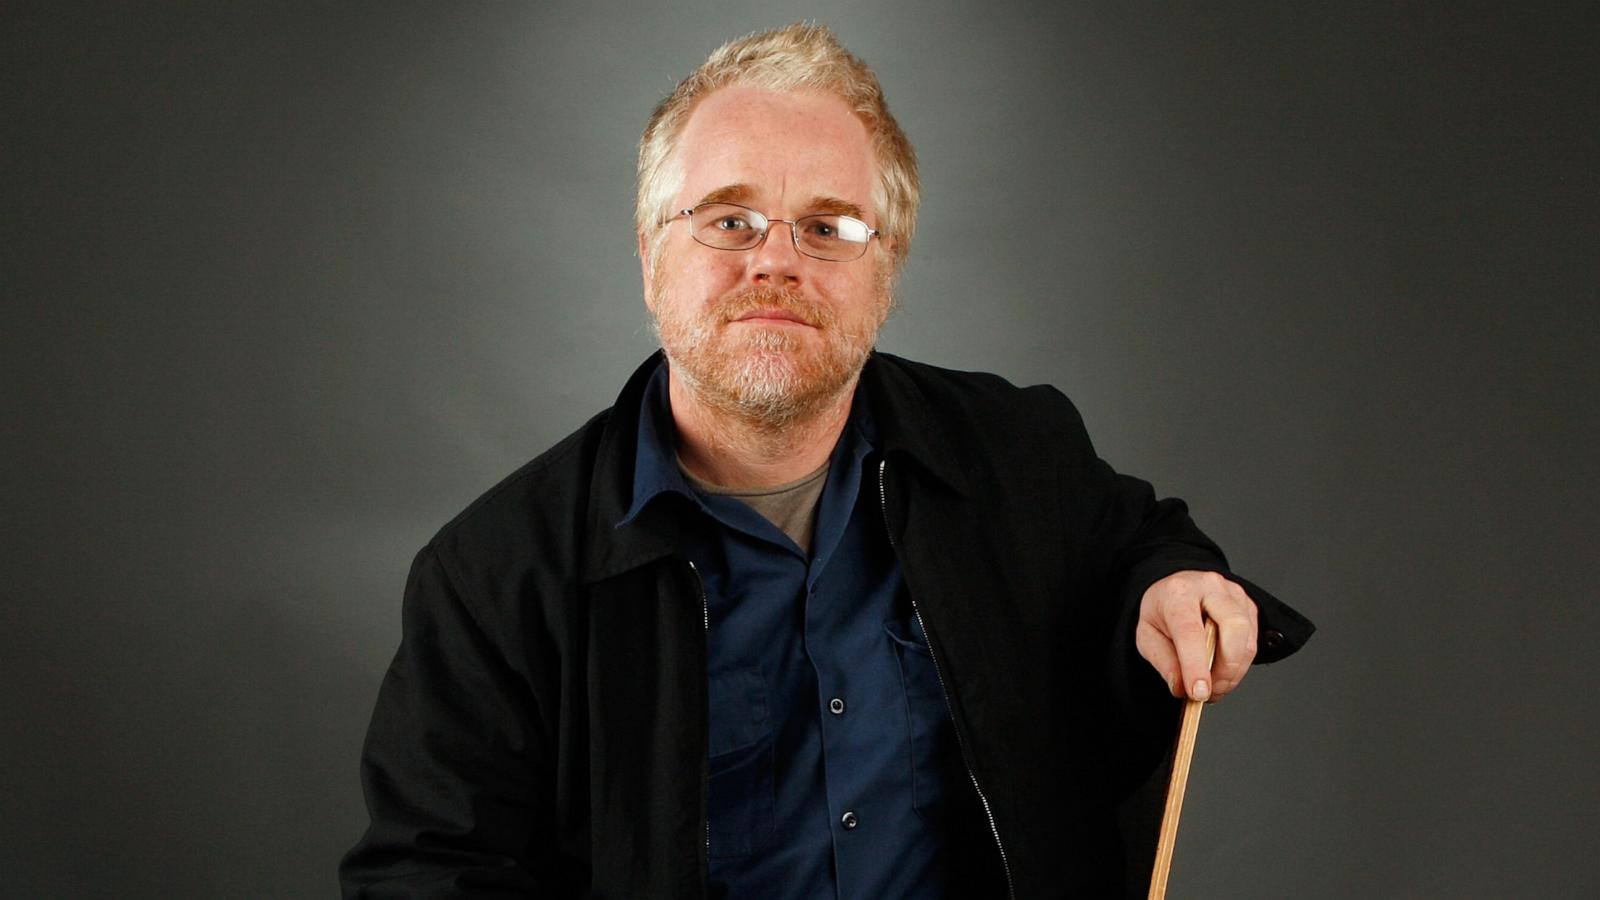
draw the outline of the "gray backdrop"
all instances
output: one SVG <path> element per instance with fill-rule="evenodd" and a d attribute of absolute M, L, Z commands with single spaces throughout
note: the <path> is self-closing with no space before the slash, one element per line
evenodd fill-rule
<path fill-rule="evenodd" d="M 720 40 L 808 15 L 826 22 L 876 68 L 923 161 L 926 212 L 885 350 L 1061 387 L 1077 400 L 1105 457 L 1189 502 L 1238 567 L 1313 617 L 1322 631 L 1298 658 L 1264 670 L 1206 716 L 1173 877 L 1174 897 L 1597 897 L 1597 522 L 1597 93 L 1594 8 L 1282 4 L 771 3 L 739 5 L 305 4 L 6 4 L 0 31 L 3 89 L 4 588 L 0 612 L 0 893 L 7 897 L 256 898 L 332 896 L 336 860 L 364 827 L 356 756 L 382 671 L 397 642 L 399 594 L 411 553 L 479 492 L 603 407 L 650 348 L 630 230 L 633 145 L 651 106 Z"/>

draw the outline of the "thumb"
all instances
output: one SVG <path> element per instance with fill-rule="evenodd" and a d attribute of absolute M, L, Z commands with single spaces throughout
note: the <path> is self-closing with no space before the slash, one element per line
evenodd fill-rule
<path fill-rule="evenodd" d="M 1163 680 L 1174 697 L 1184 697 L 1184 692 L 1181 681 L 1181 668 L 1176 649 L 1170 639 L 1153 625 L 1147 622 L 1139 622 L 1136 631 L 1136 647 L 1142 657 L 1153 667 Z"/>

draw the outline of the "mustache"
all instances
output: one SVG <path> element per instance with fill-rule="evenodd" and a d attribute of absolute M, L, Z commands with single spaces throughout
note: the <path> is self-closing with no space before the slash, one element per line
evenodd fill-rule
<path fill-rule="evenodd" d="M 831 327 L 835 322 L 835 313 L 829 306 L 811 301 L 795 290 L 769 286 L 752 286 L 738 291 L 719 302 L 712 312 L 724 323 L 731 322 L 756 311 L 776 309 L 793 315 L 808 325 L 820 328 Z"/>

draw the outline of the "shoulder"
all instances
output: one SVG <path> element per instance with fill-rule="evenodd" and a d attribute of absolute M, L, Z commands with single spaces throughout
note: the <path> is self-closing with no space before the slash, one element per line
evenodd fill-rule
<path fill-rule="evenodd" d="M 1019 386 L 997 374 L 949 369 L 888 354 L 878 353 L 873 355 L 891 395 L 898 395 L 923 406 L 935 416 L 982 430 L 998 426 L 1031 430 L 1080 432 L 1083 428 L 1082 419 L 1074 405 L 1062 391 L 1050 385 Z"/>
<path fill-rule="evenodd" d="M 475 581 L 494 571 L 505 577 L 507 570 L 539 562 L 540 566 L 566 570 L 575 564 L 600 438 L 613 412 L 610 408 L 595 415 L 584 425 L 489 488 L 437 531 L 427 546 L 455 577 Z"/>
<path fill-rule="evenodd" d="M 998 375 L 949 369 L 876 353 L 864 378 L 885 454 L 902 453 L 939 481 L 963 491 L 972 490 L 995 493 L 1001 484 L 1025 493 L 1049 490 L 1060 472 L 1075 479 L 1095 464 L 1095 454 L 1078 412 L 1062 392 L 1049 386 L 1020 387 Z"/>

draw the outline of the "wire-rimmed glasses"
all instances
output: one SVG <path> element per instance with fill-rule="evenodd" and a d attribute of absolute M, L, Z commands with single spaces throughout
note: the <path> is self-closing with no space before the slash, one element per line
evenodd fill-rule
<path fill-rule="evenodd" d="M 714 202 L 679 211 L 673 218 L 689 219 L 693 239 L 706 246 L 721 250 L 737 251 L 753 249 L 765 240 L 773 223 L 790 224 L 793 241 L 798 253 L 821 260 L 844 262 L 858 259 L 865 253 L 868 243 L 878 232 L 859 219 L 841 214 L 812 214 L 792 220 L 770 218 L 755 210 L 734 203 Z"/>

